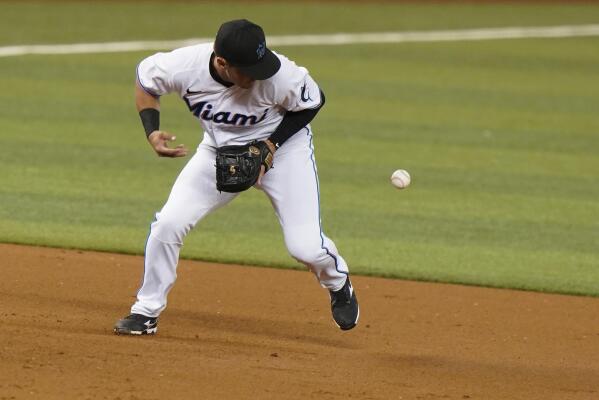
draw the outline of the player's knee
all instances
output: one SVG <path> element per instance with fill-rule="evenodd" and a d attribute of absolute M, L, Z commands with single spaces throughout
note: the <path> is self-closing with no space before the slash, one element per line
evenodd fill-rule
<path fill-rule="evenodd" d="M 151 230 L 151 235 L 162 241 L 172 243 L 182 243 L 184 238 L 192 227 L 192 224 L 182 218 L 175 216 L 160 215 L 155 222 L 152 223 Z"/>
<path fill-rule="evenodd" d="M 302 240 L 291 243 L 287 243 L 287 247 L 289 252 L 291 256 L 300 262 L 305 264 L 312 265 L 318 264 L 322 258 L 325 252 L 321 245 L 320 241 L 311 241 Z"/>

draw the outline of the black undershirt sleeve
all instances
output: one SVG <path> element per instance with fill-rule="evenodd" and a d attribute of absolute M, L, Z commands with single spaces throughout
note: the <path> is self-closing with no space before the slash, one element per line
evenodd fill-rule
<path fill-rule="evenodd" d="M 319 111 L 323 106 L 325 102 L 325 98 L 324 93 L 320 90 L 321 102 L 318 107 L 312 109 L 308 109 L 296 112 L 287 111 L 278 127 L 275 130 L 269 139 L 278 149 L 284 142 L 311 122 Z"/>

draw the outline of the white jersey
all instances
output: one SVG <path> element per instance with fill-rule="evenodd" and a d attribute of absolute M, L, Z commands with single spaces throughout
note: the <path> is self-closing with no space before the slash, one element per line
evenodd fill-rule
<path fill-rule="evenodd" d="M 156 319 L 167 305 L 167 296 L 177 277 L 176 271 L 181 247 L 186 236 L 203 218 L 232 201 L 239 193 L 220 192 L 216 186 L 216 167 L 217 147 L 228 145 L 242 145 L 254 140 L 263 140 L 269 137 L 281 123 L 285 113 L 318 108 L 322 102 L 320 90 L 306 69 L 276 53 L 282 64 L 277 73 L 267 80 L 255 81 L 248 90 L 234 85 L 228 86 L 210 66 L 213 50 L 213 44 L 203 44 L 149 56 L 138 65 L 138 82 L 147 92 L 155 96 L 176 92 L 183 99 L 194 116 L 198 118 L 205 132 L 204 137 L 194 154 L 179 175 L 163 208 L 157 213 L 146 242 L 143 282 L 130 313 L 146 318 L 143 328 L 127 327 L 131 321 L 121 320 L 123 333 L 156 333 Z M 344 329 L 351 329 L 359 319 L 359 308 L 348 279 L 349 267 L 332 240 L 327 237 L 322 230 L 318 179 L 311 128 L 307 126 L 294 134 L 274 155 L 274 167 L 264 174 L 255 188 L 264 192 L 268 196 L 282 228 L 285 244 L 291 256 L 308 267 L 315 275 L 321 285 L 331 291 L 331 299 L 352 296 L 352 315 L 339 314 L 332 305 L 334 319 Z"/>
<path fill-rule="evenodd" d="M 307 69 L 299 66 L 284 56 L 275 53 L 282 63 L 278 72 L 268 80 L 255 81 L 249 89 L 244 89 L 235 85 L 229 87 L 217 81 L 210 72 L 210 62 L 213 51 L 213 43 L 207 43 L 177 49 L 168 53 L 157 53 L 141 61 L 137 69 L 138 82 L 149 93 L 156 97 L 175 92 L 183 99 L 192 113 L 199 119 L 204 130 L 216 146 L 245 144 L 253 140 L 263 140 L 269 137 L 280 123 L 286 111 L 299 111 L 318 107 L 321 103 L 320 88 L 310 76 Z"/>

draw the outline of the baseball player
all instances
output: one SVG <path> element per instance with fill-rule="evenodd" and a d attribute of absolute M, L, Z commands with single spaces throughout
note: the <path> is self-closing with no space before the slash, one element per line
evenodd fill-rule
<path fill-rule="evenodd" d="M 137 68 L 136 103 L 148 141 L 159 156 L 180 158 L 188 153 L 184 146 L 168 147 L 176 137 L 160 129 L 160 96 L 176 92 L 200 123 L 204 132 L 203 139 L 194 154 L 178 176 L 165 205 L 156 215 L 146 242 L 143 281 L 130 315 L 118 321 L 113 330 L 118 334 L 155 334 L 158 318 L 167 305 L 167 296 L 175 281 L 179 253 L 185 236 L 203 217 L 233 200 L 243 188 L 227 189 L 230 180 L 239 183 L 242 168 L 257 159 L 257 172 L 247 185 L 263 191 L 270 199 L 283 231 L 285 243 L 290 254 L 309 268 L 323 287 L 329 290 L 333 319 L 342 330 L 352 329 L 358 323 L 359 311 L 357 299 L 349 278 L 348 266 L 331 240 L 323 233 L 320 220 L 319 187 L 310 122 L 325 103 L 324 94 L 305 68 L 266 47 L 264 32 L 260 26 L 246 20 L 235 20 L 224 23 L 219 29 L 214 42 L 181 48 L 168 53 L 157 53 L 141 61 Z M 240 149 L 231 159 L 226 151 Z M 232 160 L 238 164 L 222 164 Z"/>

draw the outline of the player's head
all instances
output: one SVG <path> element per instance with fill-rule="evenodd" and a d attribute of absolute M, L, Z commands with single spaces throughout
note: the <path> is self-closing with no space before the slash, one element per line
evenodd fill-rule
<path fill-rule="evenodd" d="M 269 79 L 279 70 L 281 63 L 277 56 L 267 48 L 263 29 L 259 26 L 245 19 L 240 19 L 226 22 L 222 24 L 217 33 L 214 45 L 215 54 L 222 60 L 217 60 L 220 64 L 229 68 L 230 77 L 235 84 L 240 84 L 232 79 L 237 78 L 243 80 L 244 76 L 248 81 Z"/>

